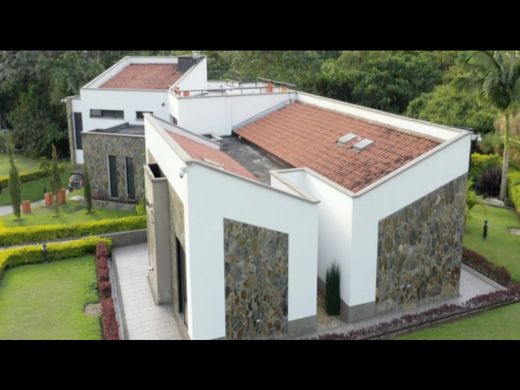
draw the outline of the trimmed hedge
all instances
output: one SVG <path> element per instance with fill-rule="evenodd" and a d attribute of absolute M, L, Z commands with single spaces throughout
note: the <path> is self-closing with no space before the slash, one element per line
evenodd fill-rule
<path fill-rule="evenodd" d="M 496 265 L 483 256 L 473 251 L 463 247 L 462 258 L 462 262 L 477 271 L 498 283 L 503 286 L 508 286 L 511 282 L 511 276 L 509 272 L 505 267 Z"/>
<path fill-rule="evenodd" d="M 132 216 L 128 217 L 110 219 L 73 224 L 42 225 L 38 226 L 7 228 L 3 229 L 0 238 L 0 246 L 16 245 L 33 242 L 51 241 L 62 238 L 75 237 L 104 234 L 107 233 L 134 230 L 146 228 L 146 220 L 145 216 Z"/>
<path fill-rule="evenodd" d="M 520 171 L 510 169 L 508 177 L 508 183 L 509 197 L 515 208 L 520 213 Z"/>
<path fill-rule="evenodd" d="M 19 175 L 21 183 L 23 183 L 31 181 L 50 176 L 50 172 L 46 170 L 37 170 L 32 172 L 22 173 Z M 8 187 L 8 176 L 0 176 L 0 185 L 4 188 Z M 64 168 L 60 168 L 60 172 L 64 172 Z"/>
<path fill-rule="evenodd" d="M 113 241 L 109 238 L 99 237 L 89 237 L 81 239 L 63 242 L 51 243 L 47 245 L 49 261 L 73 258 L 95 253 L 97 243 L 102 242 L 110 249 Z M 19 265 L 38 263 L 43 262 L 42 249 L 41 245 L 29 245 L 27 246 L 11 248 L 0 250 L 0 274 L 7 267 L 13 267 Z"/>

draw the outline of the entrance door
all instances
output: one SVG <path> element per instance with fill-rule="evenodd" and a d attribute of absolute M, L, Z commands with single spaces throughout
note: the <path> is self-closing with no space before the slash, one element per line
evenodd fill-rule
<path fill-rule="evenodd" d="M 188 326 L 187 315 L 187 305 L 186 282 L 186 274 L 185 253 L 183 248 L 178 239 L 176 237 L 176 256 L 177 270 L 178 306 L 179 313 L 183 319 L 185 325 Z"/>

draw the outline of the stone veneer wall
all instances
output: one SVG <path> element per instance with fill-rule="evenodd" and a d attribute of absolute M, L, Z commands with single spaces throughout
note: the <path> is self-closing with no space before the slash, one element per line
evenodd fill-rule
<path fill-rule="evenodd" d="M 172 267 L 171 266 L 173 288 L 172 289 L 172 301 L 176 314 L 178 311 L 178 286 L 177 253 L 176 237 L 185 249 L 185 239 L 184 216 L 184 207 L 182 202 L 175 190 L 170 184 L 169 187 L 169 202 L 170 216 L 169 214 L 170 222 L 170 248 Z"/>
<path fill-rule="evenodd" d="M 466 174 L 442 187 L 384 219 L 379 222 L 376 304 L 378 312 L 399 308 L 407 308 L 415 306 L 419 303 L 456 296 L 459 290 L 466 189 Z"/>
<path fill-rule="evenodd" d="M 96 199 L 126 202 L 135 202 L 134 198 L 130 200 L 127 193 L 125 157 L 130 157 L 134 159 L 135 181 L 135 185 L 136 197 L 144 189 L 143 172 L 143 166 L 145 162 L 145 141 L 144 137 L 101 133 L 87 132 L 82 134 L 84 160 L 88 167 L 91 178 L 91 184 L 93 197 L 96 197 L 97 188 L 103 193 Z M 118 188 L 119 198 L 114 198 L 110 197 L 109 179 L 108 170 L 108 155 L 116 156 L 117 160 Z"/>
<path fill-rule="evenodd" d="M 287 333 L 288 299 L 288 234 L 240 222 L 224 219 L 225 294 L 226 300 L 226 339 L 248 339 L 276 337 Z M 255 321 L 259 318 L 263 319 L 259 324 Z"/>

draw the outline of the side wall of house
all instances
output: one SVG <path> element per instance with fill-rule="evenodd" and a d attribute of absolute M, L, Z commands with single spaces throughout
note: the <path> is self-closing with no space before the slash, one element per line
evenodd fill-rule
<path fill-rule="evenodd" d="M 132 125 L 143 125 L 144 121 L 136 118 L 136 111 L 148 111 L 160 118 L 169 121 L 168 99 L 166 91 L 147 91 L 88 89 L 82 89 L 80 92 L 80 98 L 72 101 L 72 112 L 79 112 L 82 114 L 83 130 L 85 132 L 96 129 L 106 129 L 127 122 Z M 124 119 L 102 118 L 90 118 L 90 109 L 117 110 L 124 110 Z M 83 151 L 75 148 L 76 162 L 82 164 L 84 160 Z"/>
<path fill-rule="evenodd" d="M 145 161 L 145 138 L 141 136 L 119 135 L 88 132 L 82 134 L 84 161 L 89 169 L 93 198 L 103 200 L 109 200 L 123 202 L 136 202 L 144 187 L 143 171 L 142 167 Z M 108 155 L 116 157 L 117 174 L 118 182 L 118 197 L 112 197 L 110 193 L 110 188 Z M 134 185 L 136 196 L 134 199 L 130 199 L 127 189 L 126 157 L 132 158 L 134 167 Z"/>
<path fill-rule="evenodd" d="M 288 235 L 288 311 L 287 316 L 289 333 L 296 334 L 305 327 L 312 328 L 315 324 L 316 309 L 317 245 L 317 204 L 308 202 L 250 182 L 199 164 L 191 164 L 185 177 L 189 187 L 189 237 L 188 244 L 190 255 L 188 270 L 191 283 L 190 303 L 192 319 L 191 337 L 197 339 L 210 339 L 226 337 L 226 299 L 224 219 L 240 223 L 233 230 L 246 231 L 238 227 L 252 225 L 270 232 L 277 232 Z M 238 245 L 246 245 L 243 250 L 255 250 L 256 246 L 251 246 L 245 237 L 235 236 Z M 276 240 L 277 234 L 273 233 L 266 234 Z"/>
<path fill-rule="evenodd" d="M 378 256 L 379 221 L 383 219 L 442 187 L 467 173 L 470 147 L 470 138 L 468 134 L 434 153 L 409 169 L 405 170 L 359 197 L 354 198 L 352 220 L 351 257 L 348 263 L 349 270 L 347 279 L 342 287 L 342 298 L 344 302 L 344 309 L 342 314 L 345 319 L 353 320 L 373 314 L 375 309 Z M 465 195 L 465 188 L 459 189 Z"/>

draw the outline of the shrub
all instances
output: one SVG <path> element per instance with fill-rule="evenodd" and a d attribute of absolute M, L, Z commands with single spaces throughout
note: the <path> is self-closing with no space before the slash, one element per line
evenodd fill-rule
<path fill-rule="evenodd" d="M 509 197 L 515 208 L 520 213 L 520 171 L 510 170 L 508 177 L 508 183 Z"/>
<path fill-rule="evenodd" d="M 99 268 L 107 268 L 108 266 L 108 257 L 104 256 L 97 256 L 96 259 L 96 267 Z"/>
<path fill-rule="evenodd" d="M 63 242 L 51 243 L 47 245 L 49 261 L 73 258 L 95 253 L 96 244 L 101 241 L 105 243 L 109 249 L 111 246 L 112 239 L 100 237 L 90 237 L 81 239 Z M 0 251 L 0 272 L 7 267 L 13 267 L 19 265 L 43 262 L 41 245 L 28 245 L 28 246 L 9 248 Z"/>
<path fill-rule="evenodd" d="M 40 169 L 35 171 L 25 173 L 21 173 L 19 174 L 19 178 L 21 183 L 25 183 L 31 181 L 50 176 L 50 174 L 48 170 Z M 9 178 L 5 176 L 0 176 L 0 185 L 4 188 L 8 188 Z M 64 168 L 60 168 L 60 172 L 61 170 L 63 173 Z"/>
<path fill-rule="evenodd" d="M 501 171 L 501 167 L 497 166 L 491 166 L 486 169 L 478 179 L 475 184 L 475 188 L 476 192 L 483 195 L 495 197 L 499 195 L 500 191 L 501 178 L 502 174 Z"/>
<path fill-rule="evenodd" d="M 115 312 L 113 301 L 111 298 L 101 299 L 102 324 L 104 339 L 107 340 L 119 340 L 119 329 L 116 317 Z"/>
<path fill-rule="evenodd" d="M 491 262 L 483 256 L 477 253 L 466 248 L 463 248 L 462 257 L 463 263 L 474 269 L 484 275 L 495 281 L 499 284 L 504 286 L 508 286 L 511 282 L 511 276 L 508 270 L 504 267 L 498 266 Z"/>
<path fill-rule="evenodd" d="M 477 182 L 483 173 L 490 167 L 500 167 L 502 163 L 501 155 L 493 154 L 486 154 L 472 153 L 471 156 L 470 178 L 473 182 Z"/>
<path fill-rule="evenodd" d="M 99 242 L 96 246 L 96 258 L 106 258 L 109 254 L 108 248 L 105 242 Z"/>
<path fill-rule="evenodd" d="M 111 285 L 109 281 L 101 281 L 98 283 L 99 291 L 101 299 L 111 298 Z"/>
<path fill-rule="evenodd" d="M 339 268 L 337 264 L 333 264 L 327 271 L 326 280 L 326 310 L 327 314 L 332 315 L 340 315 L 340 273 Z"/>
<path fill-rule="evenodd" d="M 94 235 L 131 230 L 142 229 L 146 227 L 146 220 L 144 216 L 131 216 L 129 217 L 110 219 L 74 224 L 40 225 L 41 226 L 21 227 L 9 228 L 3 229 L 0 238 L 0 246 L 16 245 L 33 242 L 49 241 L 62 238 L 75 237 Z"/>
<path fill-rule="evenodd" d="M 105 268 L 97 268 L 96 272 L 98 283 L 98 284 L 104 281 L 108 282 L 109 280 L 109 268 L 107 267 L 103 267 Z"/>

